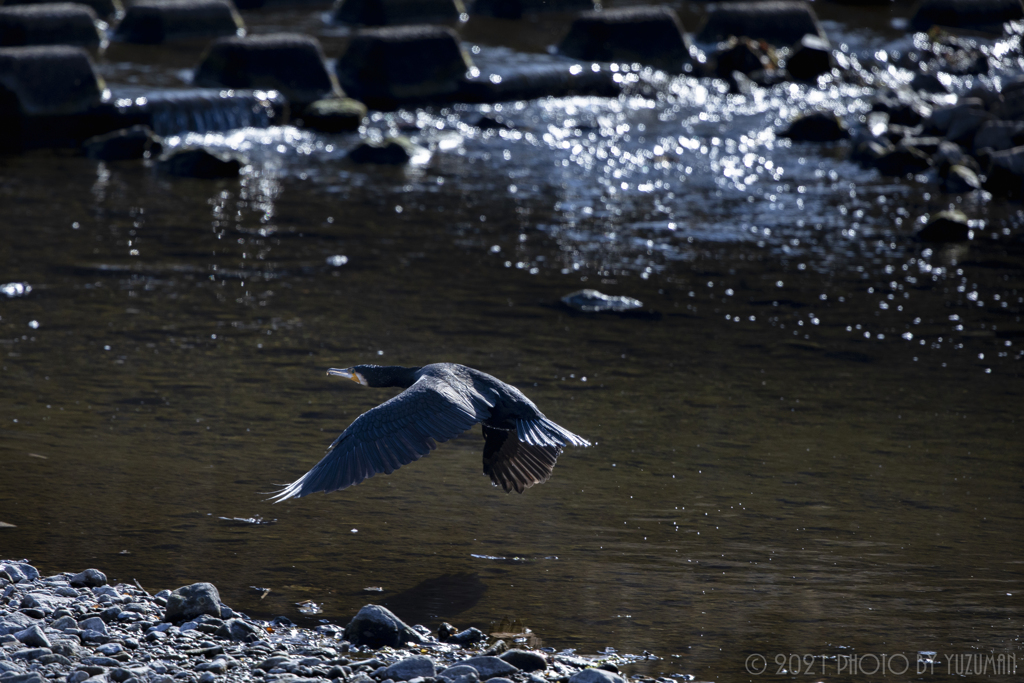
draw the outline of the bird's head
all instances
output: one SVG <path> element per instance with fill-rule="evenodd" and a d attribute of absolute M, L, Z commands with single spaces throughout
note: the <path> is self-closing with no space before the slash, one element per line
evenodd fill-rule
<path fill-rule="evenodd" d="M 326 374 L 347 378 L 363 386 L 376 387 L 409 387 L 416 379 L 414 375 L 420 368 L 416 367 L 410 368 L 399 366 L 359 365 L 344 369 L 330 368 Z"/>

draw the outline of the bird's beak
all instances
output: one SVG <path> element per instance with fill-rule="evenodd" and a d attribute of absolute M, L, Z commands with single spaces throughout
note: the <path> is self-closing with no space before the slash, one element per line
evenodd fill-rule
<path fill-rule="evenodd" d="M 337 376 L 349 379 L 363 386 L 368 386 L 368 383 L 362 374 L 349 368 L 350 369 L 342 369 L 332 368 L 327 371 L 327 375 Z"/>

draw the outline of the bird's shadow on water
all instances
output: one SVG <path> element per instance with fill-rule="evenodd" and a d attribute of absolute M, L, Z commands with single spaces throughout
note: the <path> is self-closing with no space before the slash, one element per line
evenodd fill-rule
<path fill-rule="evenodd" d="M 466 572 L 457 574 L 446 574 L 424 580 L 415 586 L 395 595 L 382 600 L 381 604 L 400 616 L 405 621 L 410 624 L 423 623 L 451 618 L 475 606 L 485 594 L 487 587 L 478 574 Z"/>

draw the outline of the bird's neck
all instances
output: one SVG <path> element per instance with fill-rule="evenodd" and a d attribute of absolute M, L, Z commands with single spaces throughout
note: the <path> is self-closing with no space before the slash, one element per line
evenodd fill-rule
<path fill-rule="evenodd" d="M 370 387 L 398 387 L 407 388 L 412 386 L 418 378 L 416 374 L 420 369 L 419 367 L 385 366 L 372 366 L 362 372 Z"/>

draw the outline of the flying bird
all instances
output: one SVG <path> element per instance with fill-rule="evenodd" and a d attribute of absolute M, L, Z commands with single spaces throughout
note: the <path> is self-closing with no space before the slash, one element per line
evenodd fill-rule
<path fill-rule="evenodd" d="M 403 392 L 361 415 L 331 444 L 325 457 L 307 473 L 275 494 L 272 499 L 277 502 L 321 491 L 325 493 L 347 488 L 379 473 L 387 474 L 428 454 L 439 443 L 453 438 L 480 422 L 484 435 L 483 473 L 507 492 L 514 490 L 520 493 L 531 486 L 547 481 L 564 446 L 591 446 L 588 441 L 551 421 L 518 389 L 490 375 L 466 366 L 450 363 L 437 363 L 419 367 L 360 365 L 344 369 L 329 369 L 326 374 L 346 378 L 368 387 L 403 387 Z"/>

